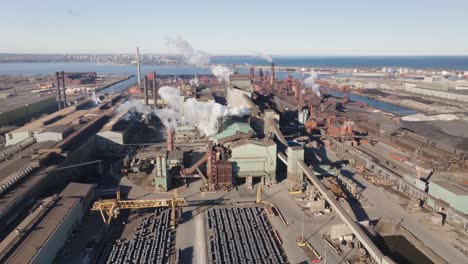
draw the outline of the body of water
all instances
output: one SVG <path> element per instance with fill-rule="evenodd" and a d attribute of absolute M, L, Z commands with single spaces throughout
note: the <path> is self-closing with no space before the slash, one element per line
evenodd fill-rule
<path fill-rule="evenodd" d="M 468 56 L 313 56 L 278 56 L 274 58 L 275 64 L 280 66 L 301 67 L 359 67 L 407 67 L 421 69 L 451 69 L 468 70 Z M 39 74 L 49 74 L 58 71 L 76 72 L 91 71 L 100 74 L 136 74 L 136 65 L 110 64 L 102 64 L 83 62 L 58 62 L 40 63 L 0 63 L 0 74 L 28 75 Z M 209 67 L 180 66 L 161 65 L 142 65 L 142 72 L 155 71 L 161 74 L 205 74 L 210 73 Z M 226 56 L 216 56 L 211 58 L 211 62 L 217 64 L 256 65 L 269 65 L 269 62 L 256 57 Z M 240 72 L 247 73 L 247 68 Z"/>
<path fill-rule="evenodd" d="M 110 86 L 100 91 L 98 94 L 104 93 L 109 93 L 119 92 L 128 88 L 132 85 L 136 83 L 137 83 L 137 78 L 138 77 L 134 76 L 133 77 L 118 83 Z"/>
<path fill-rule="evenodd" d="M 433 264 L 433 262 L 413 245 L 403 236 L 398 235 L 396 236 L 387 236 L 374 238 L 374 241 L 381 250 L 385 254 L 391 257 L 396 263 L 401 264 Z"/>
<path fill-rule="evenodd" d="M 376 100 L 375 100 L 371 98 L 350 93 L 348 98 L 352 101 L 360 102 L 365 103 L 369 106 L 378 109 L 388 112 L 403 116 L 416 114 L 419 113 L 415 110 L 408 108 L 388 103 Z M 327 92 L 333 96 L 342 97 L 345 95 L 341 92 Z"/>

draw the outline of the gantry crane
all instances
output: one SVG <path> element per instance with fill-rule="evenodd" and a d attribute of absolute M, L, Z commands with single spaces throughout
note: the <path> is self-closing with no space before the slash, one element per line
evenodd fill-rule
<path fill-rule="evenodd" d="M 178 198 L 174 197 L 170 199 L 159 199 L 137 200 L 121 200 L 120 195 L 120 191 L 117 191 L 116 195 L 116 199 L 108 199 L 96 201 L 93 205 L 91 209 L 93 211 L 100 211 L 103 220 L 106 224 L 110 224 L 111 220 L 117 217 L 120 210 L 125 209 L 138 209 L 145 208 L 168 207 L 172 207 L 171 218 L 171 226 L 175 228 L 176 222 L 175 206 L 186 206 L 187 204 L 184 198 Z"/>

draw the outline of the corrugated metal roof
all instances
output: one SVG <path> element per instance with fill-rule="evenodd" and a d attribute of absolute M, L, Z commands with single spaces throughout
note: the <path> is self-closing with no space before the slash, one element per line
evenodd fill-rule
<path fill-rule="evenodd" d="M 434 184 L 458 196 L 468 196 L 468 191 L 467 191 L 462 188 L 461 188 L 458 186 L 445 181 L 431 181 L 429 187 L 430 190 L 430 185 Z"/>
<path fill-rule="evenodd" d="M 248 135 L 249 131 L 253 131 L 253 130 L 248 123 L 240 122 L 233 122 L 229 124 L 226 124 L 229 122 L 226 122 L 224 126 L 223 131 L 214 136 L 214 138 L 218 140 L 224 138 L 229 137 L 235 135 L 238 130 L 240 132 Z"/>

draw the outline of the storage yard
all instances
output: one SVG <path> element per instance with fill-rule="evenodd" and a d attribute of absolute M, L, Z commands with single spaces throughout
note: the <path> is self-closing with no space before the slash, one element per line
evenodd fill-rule
<path fill-rule="evenodd" d="M 131 238 L 123 239 L 118 239 L 112 243 L 112 245 L 104 248 L 102 255 L 99 261 L 101 263 L 126 263 L 130 262 L 145 263 L 168 263 L 174 255 L 174 233 L 170 226 L 170 211 L 158 208 L 154 211 L 139 219 L 139 223 L 134 228 L 133 233 Z"/>
<path fill-rule="evenodd" d="M 270 224 L 263 209 L 259 207 L 239 208 L 231 208 L 209 209 L 206 212 L 206 220 L 207 232 L 213 234 L 209 236 L 209 263 L 240 263 L 244 262 L 265 263 L 289 263 L 280 246 L 281 242 L 278 237 L 275 237 L 275 233 Z"/>
<path fill-rule="evenodd" d="M 229 73 L 225 79 L 209 75 L 160 75 L 155 72 L 139 73 L 140 82 L 121 92 L 85 96 L 81 101 L 71 104 L 66 87 L 95 83 L 99 75 L 92 73 L 57 73 L 55 112 L 5 131 L 5 146 L 0 151 L 0 219 L 4 224 L 0 229 L 0 263 L 11 263 L 243 263 L 396 263 L 407 256 L 410 264 L 420 261 L 463 263 L 467 259 L 468 233 L 467 185 L 468 161 L 464 141 L 468 136 L 461 133 L 439 141 L 456 121 L 462 127 L 468 126 L 466 118 L 450 99 L 423 98 L 420 103 L 436 102 L 450 107 L 437 115 L 414 108 L 383 104 L 374 97 L 364 101 L 352 95 L 360 88 L 346 82 L 319 78 L 315 72 L 305 73 L 304 79 L 277 77 L 280 71 L 273 63 L 268 67 L 250 67 L 249 74 Z M 414 254 L 403 256 L 389 237 L 404 235 Z M 439 122 L 452 122 L 441 132 L 430 129 Z M 367 91 L 367 95 L 382 96 L 378 91 Z"/>

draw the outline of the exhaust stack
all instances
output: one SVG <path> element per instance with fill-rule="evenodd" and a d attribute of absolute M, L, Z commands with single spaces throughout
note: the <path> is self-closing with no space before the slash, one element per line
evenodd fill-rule
<path fill-rule="evenodd" d="M 146 75 L 145 74 L 144 81 L 144 99 L 145 105 L 148 105 L 148 79 Z"/>
<path fill-rule="evenodd" d="M 62 82 L 62 86 L 64 99 L 64 108 L 68 107 L 67 106 L 66 90 L 65 85 L 65 74 L 63 70 L 61 73 Z"/>
<path fill-rule="evenodd" d="M 61 87 L 60 82 L 60 77 L 59 72 L 56 72 L 57 84 L 58 100 L 58 109 L 61 110 L 62 106 L 61 92 L 60 85 Z"/>
<path fill-rule="evenodd" d="M 255 77 L 255 72 L 254 67 L 251 67 L 250 70 L 250 77 L 253 81 Z"/>
<path fill-rule="evenodd" d="M 172 128 L 167 128 L 166 130 L 167 136 L 166 135 L 167 139 L 166 137 L 167 143 L 167 151 L 173 151 L 174 149 L 174 132 Z"/>
<path fill-rule="evenodd" d="M 139 48 L 137 45 L 137 75 L 138 83 L 138 87 L 141 88 L 141 76 L 140 63 L 140 59 Z"/>
<path fill-rule="evenodd" d="M 157 87 L 156 72 L 153 72 L 152 78 L 153 76 L 153 83 L 152 81 L 153 87 L 153 99 L 154 107 L 157 108 Z"/>
<path fill-rule="evenodd" d="M 274 85 L 275 77 L 275 66 L 273 62 L 271 64 L 271 75 L 270 84 L 273 85 Z"/>

